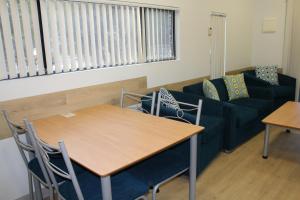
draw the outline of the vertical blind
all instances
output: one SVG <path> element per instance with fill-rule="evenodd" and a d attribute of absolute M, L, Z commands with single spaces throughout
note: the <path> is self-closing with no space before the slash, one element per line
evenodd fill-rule
<path fill-rule="evenodd" d="M 0 79 L 11 79 L 21 77 L 41 75 L 45 73 L 43 62 L 40 34 L 36 0 L 0 0 Z"/>
<path fill-rule="evenodd" d="M 175 52 L 174 21 L 175 17 L 174 16 L 174 11 L 163 10 L 150 8 L 145 8 L 145 17 L 146 15 L 145 23 L 147 47 L 147 62 L 159 61 L 164 60 L 171 60 L 175 58 Z"/>
<path fill-rule="evenodd" d="M 39 5 L 36 0 L 0 0 L 0 29 L 0 71 L 1 79 L 7 79 L 82 70 L 134 64 L 176 59 L 175 44 L 175 11 L 137 6 L 121 5 L 74 1 L 52 0 L 39 0 Z"/>

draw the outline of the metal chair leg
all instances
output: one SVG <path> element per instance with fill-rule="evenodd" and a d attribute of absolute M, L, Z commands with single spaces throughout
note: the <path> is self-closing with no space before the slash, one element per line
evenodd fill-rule
<path fill-rule="evenodd" d="M 49 188 L 50 196 L 50 200 L 55 200 L 54 197 L 54 191 L 52 187 Z"/>
<path fill-rule="evenodd" d="M 37 200 L 42 200 L 43 198 L 41 189 L 41 185 L 39 181 L 38 179 L 37 181 L 37 179 L 33 177 L 33 182 L 35 191 L 34 191 L 36 199 Z"/>
<path fill-rule="evenodd" d="M 136 199 L 137 200 L 147 200 L 149 199 L 145 196 L 141 196 Z"/>
<path fill-rule="evenodd" d="M 158 192 L 160 185 L 157 185 L 153 188 L 152 193 L 152 200 L 156 200 L 156 196 Z"/>
<path fill-rule="evenodd" d="M 32 174 L 31 176 L 30 172 L 28 172 L 28 179 L 29 193 L 29 198 L 32 200 L 34 200 L 33 189 Z"/>

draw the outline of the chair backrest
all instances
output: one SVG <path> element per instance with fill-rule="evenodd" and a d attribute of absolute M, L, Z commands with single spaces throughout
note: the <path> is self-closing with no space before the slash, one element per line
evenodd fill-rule
<path fill-rule="evenodd" d="M 35 144 L 37 148 L 44 163 L 45 163 L 46 169 L 48 172 L 51 180 L 54 185 L 55 188 L 60 194 L 59 189 L 59 184 L 56 178 L 58 176 L 70 181 L 72 181 L 75 191 L 79 200 L 84 200 L 83 195 L 78 182 L 76 175 L 64 143 L 63 141 L 59 141 L 58 144 L 59 148 L 56 148 L 49 145 L 44 142 L 38 137 L 34 128 L 32 124 L 27 120 L 25 120 L 25 123 L 29 133 L 31 139 L 35 141 L 34 146 Z M 64 170 L 51 161 L 50 156 L 53 155 L 61 155 L 67 168 L 67 171 Z"/>
<path fill-rule="evenodd" d="M 154 92 L 153 91 L 152 96 L 150 96 L 134 93 L 125 91 L 123 88 L 121 92 L 121 97 L 120 104 L 121 108 L 124 108 L 125 106 L 125 99 L 127 98 L 136 103 L 134 107 L 127 107 L 132 109 L 140 111 L 153 115 L 154 115 L 155 103 L 156 96 L 156 92 Z M 150 114 L 148 110 L 144 109 L 142 105 L 143 103 L 144 102 L 151 102 L 151 107 Z"/>
<path fill-rule="evenodd" d="M 33 158 L 34 158 L 35 151 L 32 145 L 32 143 L 27 133 L 28 133 L 27 130 L 26 130 L 20 126 L 12 122 L 9 118 L 7 111 L 4 111 L 3 109 L 2 113 L 5 119 L 13 137 L 16 143 L 23 160 L 26 166 L 28 166 L 29 161 Z M 29 160 L 27 157 L 24 152 L 28 152 L 29 156 Z M 21 135 L 22 135 L 26 136 L 22 140 Z M 26 139 L 26 141 L 23 140 Z"/>
<path fill-rule="evenodd" d="M 38 163 L 41 169 L 46 182 L 44 182 L 41 178 L 40 180 L 43 184 L 48 186 L 49 188 L 52 185 L 47 172 L 45 168 L 44 164 L 35 145 L 34 146 L 35 141 L 31 139 L 28 129 L 22 128 L 21 126 L 17 125 L 10 120 L 6 111 L 2 111 L 4 117 L 12 133 L 14 139 L 16 143 L 22 158 L 27 168 L 29 163 L 32 159 L 37 158 Z M 21 139 L 21 135 L 25 135 L 26 139 L 26 142 Z M 28 158 L 25 153 L 26 151 L 28 154 Z"/>
<path fill-rule="evenodd" d="M 163 116 L 163 117 L 177 120 L 192 124 L 198 125 L 200 124 L 200 120 L 202 107 L 202 99 L 199 99 L 198 104 L 198 105 L 191 104 L 178 101 L 177 102 L 178 104 L 183 106 L 186 108 L 177 109 L 176 111 L 174 108 L 174 112 L 176 112 L 176 115 L 167 115 Z M 163 99 L 161 93 L 159 93 L 158 96 L 157 108 L 156 112 L 156 116 L 160 116 L 161 111 L 161 107 L 169 103 L 170 103 L 168 99 Z M 196 116 L 195 123 L 184 116 L 188 114 L 185 112 L 190 112 L 192 111 L 198 111 L 196 112 Z M 171 109 L 173 108 L 168 108 Z"/>

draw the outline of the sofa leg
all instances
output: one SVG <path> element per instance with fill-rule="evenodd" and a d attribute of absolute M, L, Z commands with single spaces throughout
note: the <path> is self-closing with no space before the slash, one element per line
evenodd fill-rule
<path fill-rule="evenodd" d="M 229 154 L 233 152 L 235 150 L 230 150 L 224 149 L 223 152 L 227 154 Z"/>

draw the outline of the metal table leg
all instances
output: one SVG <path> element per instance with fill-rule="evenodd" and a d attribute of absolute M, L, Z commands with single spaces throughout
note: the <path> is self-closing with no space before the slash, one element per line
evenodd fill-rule
<path fill-rule="evenodd" d="M 264 145 L 263 154 L 263 158 L 266 159 L 268 158 L 269 145 L 270 129 L 270 125 L 266 124 L 265 132 L 264 137 Z"/>
<path fill-rule="evenodd" d="M 104 176 L 106 177 L 101 177 L 101 184 L 102 194 L 103 200 L 112 200 L 112 194 L 111 185 L 111 181 L 110 176 Z"/>
<path fill-rule="evenodd" d="M 190 162 L 189 179 L 189 200 L 195 200 L 196 198 L 196 177 L 197 159 L 197 135 L 195 135 L 190 138 Z"/>

